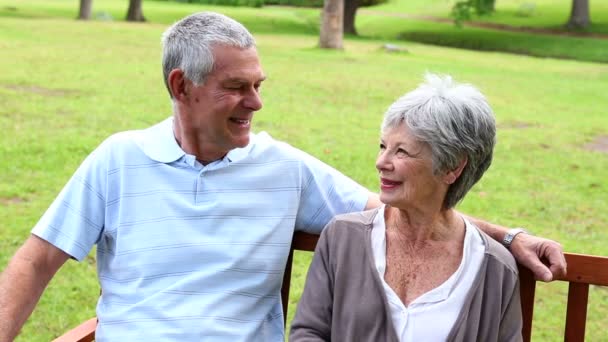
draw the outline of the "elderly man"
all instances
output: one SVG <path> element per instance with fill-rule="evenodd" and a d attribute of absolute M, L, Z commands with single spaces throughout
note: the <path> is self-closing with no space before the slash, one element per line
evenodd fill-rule
<path fill-rule="evenodd" d="M 55 273 L 70 258 L 81 260 L 97 245 L 98 278 L 103 291 L 97 306 L 98 326 L 96 338 L 100 341 L 201 341 L 280 341 L 284 336 L 280 294 L 281 281 L 294 229 L 318 233 L 334 215 L 379 206 L 378 197 L 332 168 L 307 154 L 264 134 L 251 134 L 250 129 L 254 113 L 263 107 L 259 91 L 265 78 L 252 35 L 241 24 L 220 14 L 198 13 L 182 19 L 167 30 L 163 37 L 163 69 L 165 82 L 173 103 L 173 116 L 146 130 L 119 133 L 107 139 L 83 163 L 32 231 L 32 235 L 17 252 L 0 278 L 0 342 L 11 341 L 33 310 L 44 289 Z M 538 277 L 546 280 L 565 271 L 565 264 L 559 243 L 520 233 L 513 241 L 511 250 L 518 259 L 533 269 Z M 474 221 L 497 240 L 512 237 L 505 228 L 482 222 Z M 550 261 L 551 271 L 538 260 L 542 257 Z"/>

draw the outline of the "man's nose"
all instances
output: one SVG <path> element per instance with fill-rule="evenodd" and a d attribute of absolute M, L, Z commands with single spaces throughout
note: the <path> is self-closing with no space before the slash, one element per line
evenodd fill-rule
<path fill-rule="evenodd" d="M 258 111 L 262 108 L 263 104 L 260 93 L 257 89 L 251 89 L 247 94 L 245 98 L 243 103 L 245 107 L 250 109 L 254 111 Z"/>

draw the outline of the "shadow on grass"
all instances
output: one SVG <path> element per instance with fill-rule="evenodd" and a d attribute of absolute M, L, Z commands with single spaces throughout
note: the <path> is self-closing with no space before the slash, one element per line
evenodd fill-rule
<path fill-rule="evenodd" d="M 553 37 L 548 35 L 507 32 L 502 32 L 491 30 L 467 29 L 452 29 L 454 30 L 434 31 L 410 30 L 399 33 L 396 38 L 400 40 L 407 40 L 421 43 L 475 50 L 503 52 L 541 57 L 577 60 L 604 63 L 608 63 L 608 40 L 604 39 L 569 37 Z"/>

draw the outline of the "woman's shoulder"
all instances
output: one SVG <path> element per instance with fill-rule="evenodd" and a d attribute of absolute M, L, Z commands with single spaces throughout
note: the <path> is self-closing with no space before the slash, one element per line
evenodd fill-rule
<path fill-rule="evenodd" d="M 477 229 L 481 235 L 483 240 L 486 247 L 486 254 L 489 258 L 489 264 L 495 263 L 495 267 L 502 267 L 507 269 L 514 274 L 518 274 L 517 264 L 511 252 L 502 245 L 497 241 L 492 238 L 479 229 Z"/>
<path fill-rule="evenodd" d="M 373 221 L 378 212 L 378 209 L 371 209 L 373 210 L 361 211 L 337 215 L 330 221 L 322 233 L 329 236 L 327 238 L 338 238 L 346 240 L 345 235 L 349 239 L 357 237 L 363 237 L 367 231 L 371 229 L 373 225 Z"/>
<path fill-rule="evenodd" d="M 348 213 L 335 216 L 333 220 L 330 222 L 330 226 L 341 227 L 333 229 L 360 229 L 371 228 L 373 221 L 376 216 L 378 212 L 378 208 L 374 209 Z"/>
<path fill-rule="evenodd" d="M 488 262 L 496 267 L 503 267 L 516 274 L 518 273 L 518 270 L 516 262 L 512 254 L 502 245 L 484 232 L 479 228 L 469 221 L 465 219 L 465 221 L 475 229 L 479 234 L 481 238 L 485 248 L 485 255 L 489 258 Z"/>

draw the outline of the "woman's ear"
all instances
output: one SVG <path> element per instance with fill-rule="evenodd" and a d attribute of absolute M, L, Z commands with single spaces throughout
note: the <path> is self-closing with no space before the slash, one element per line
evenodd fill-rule
<path fill-rule="evenodd" d="M 468 161 L 466 157 L 460 161 L 460 162 L 458 166 L 453 170 L 447 172 L 444 177 L 444 181 L 448 184 L 453 184 L 458 178 L 461 174 Z"/>
<path fill-rule="evenodd" d="M 168 76 L 168 85 L 172 96 L 174 100 L 179 101 L 183 100 L 183 99 L 187 94 L 187 80 L 182 70 L 176 68 L 171 71 Z"/>

